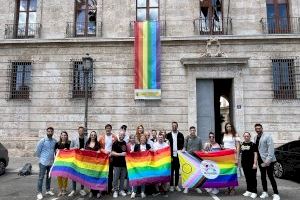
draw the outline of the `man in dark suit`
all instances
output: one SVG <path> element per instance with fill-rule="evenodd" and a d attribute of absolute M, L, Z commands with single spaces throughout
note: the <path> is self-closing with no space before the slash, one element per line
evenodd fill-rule
<path fill-rule="evenodd" d="M 179 177 L 179 173 L 180 165 L 177 151 L 180 150 L 182 150 L 184 147 L 184 135 L 180 132 L 178 130 L 178 123 L 176 122 L 172 122 L 172 132 L 169 132 L 166 137 L 169 141 L 170 145 L 172 162 L 171 163 L 171 174 L 170 191 L 174 191 L 174 170 L 175 172 L 175 189 L 179 192 L 182 190 L 178 187 Z"/>

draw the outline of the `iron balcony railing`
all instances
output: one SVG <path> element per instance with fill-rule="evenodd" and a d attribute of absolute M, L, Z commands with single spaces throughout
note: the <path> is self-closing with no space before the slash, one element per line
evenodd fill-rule
<path fill-rule="evenodd" d="M 66 36 L 67 38 L 78 37 L 102 37 L 102 22 L 87 22 L 89 23 L 83 22 L 75 22 L 77 23 L 71 22 L 67 22 L 66 31 Z"/>
<path fill-rule="evenodd" d="M 232 19 L 230 18 L 225 18 L 221 19 L 211 18 L 212 19 L 206 18 L 196 18 L 198 19 L 194 19 L 193 23 L 194 27 L 194 31 L 196 35 L 228 35 L 232 34 Z"/>
<path fill-rule="evenodd" d="M 300 17 L 276 17 L 272 18 L 263 18 L 260 20 L 261 26 L 262 24 L 262 29 L 265 34 L 295 34 L 300 33 Z"/>
<path fill-rule="evenodd" d="M 161 20 L 159 21 L 160 25 L 160 36 L 166 36 L 166 30 L 167 32 L 166 25 L 166 20 Z M 129 35 L 130 37 L 134 37 L 134 25 L 136 21 L 130 21 L 129 28 Z"/>
<path fill-rule="evenodd" d="M 17 39 L 36 38 L 40 38 L 41 28 L 41 24 L 37 23 L 19 23 L 17 24 L 6 24 L 5 27 L 5 38 L 8 39 Z"/>

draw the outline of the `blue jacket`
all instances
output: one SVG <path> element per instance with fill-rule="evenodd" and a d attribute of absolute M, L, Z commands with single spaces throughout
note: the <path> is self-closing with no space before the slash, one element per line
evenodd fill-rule
<path fill-rule="evenodd" d="M 38 142 L 36 149 L 36 154 L 39 159 L 39 163 L 40 163 L 45 166 L 50 166 L 52 165 L 54 161 L 55 149 L 55 145 L 57 141 L 54 138 L 50 139 L 47 137 L 46 137 L 42 139 Z"/>

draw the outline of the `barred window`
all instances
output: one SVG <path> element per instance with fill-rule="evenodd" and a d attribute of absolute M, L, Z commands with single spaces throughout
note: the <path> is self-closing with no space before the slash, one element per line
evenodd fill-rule
<path fill-rule="evenodd" d="M 72 93 L 72 97 L 75 98 L 84 98 L 85 96 L 85 76 L 84 72 L 83 63 L 82 61 L 74 61 L 73 64 L 73 78 Z M 93 77 L 93 68 L 90 68 L 89 72 L 88 73 L 88 97 L 91 98 L 92 96 Z"/>
<path fill-rule="evenodd" d="M 32 66 L 31 62 L 12 62 L 11 68 L 11 72 L 10 90 L 10 98 L 13 99 L 29 99 L 30 86 L 31 76 L 31 66 Z"/>
<path fill-rule="evenodd" d="M 274 98 L 277 99 L 295 99 L 297 98 L 296 91 L 295 68 L 294 63 L 294 59 L 272 59 L 273 77 L 273 86 Z"/>

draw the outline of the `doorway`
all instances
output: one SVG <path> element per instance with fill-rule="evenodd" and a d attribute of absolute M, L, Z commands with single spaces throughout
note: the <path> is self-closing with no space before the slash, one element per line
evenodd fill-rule
<path fill-rule="evenodd" d="M 233 96 L 232 90 L 233 86 L 233 79 L 197 79 L 196 85 L 197 105 L 197 120 L 198 134 L 204 142 L 208 140 L 208 132 L 214 132 L 216 136 L 216 141 L 220 143 L 221 141 L 221 134 L 224 130 L 224 124 L 227 122 L 232 122 L 233 102 L 232 96 Z"/>

